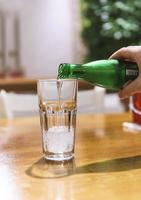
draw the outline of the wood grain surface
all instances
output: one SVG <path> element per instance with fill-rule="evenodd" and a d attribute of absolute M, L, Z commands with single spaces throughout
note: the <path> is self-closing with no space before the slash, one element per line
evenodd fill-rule
<path fill-rule="evenodd" d="M 4 89 L 4 90 L 12 92 L 10 91 L 12 91 L 20 93 L 24 92 L 28 92 L 37 93 L 37 82 L 39 78 L 40 80 L 40 77 L 36 78 L 37 77 L 18 77 L 20 78 L 16 77 L 18 78 L 0 78 L 0 89 Z M 95 87 L 91 84 L 90 84 L 87 82 L 80 80 L 79 81 L 78 89 L 81 90 L 87 90 L 92 89 Z"/>
<path fill-rule="evenodd" d="M 30 118 L 20 118 L 12 120 L 0 120 L 0 199 L 7 200 L 89 200 L 101 200 L 105 199 L 112 200 L 137 200 L 141 199 L 141 132 L 123 130 L 122 123 L 126 121 L 131 121 L 131 113 L 125 113 L 123 114 L 93 115 L 79 115 L 77 118 L 76 145 L 75 152 L 75 158 L 69 161 L 55 163 L 44 160 L 42 156 L 41 139 L 40 126 L 38 117 Z"/>

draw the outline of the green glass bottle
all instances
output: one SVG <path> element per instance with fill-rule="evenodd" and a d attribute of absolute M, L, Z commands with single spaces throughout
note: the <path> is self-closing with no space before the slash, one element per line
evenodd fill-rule
<path fill-rule="evenodd" d="M 116 90 L 120 89 L 126 83 L 135 79 L 138 75 L 139 71 L 137 66 L 136 63 L 119 60 L 113 59 L 108 59 L 106 60 L 100 60 L 91 62 L 84 64 L 70 64 L 66 63 L 60 64 L 58 71 L 58 78 L 61 79 L 71 78 L 82 79 L 89 82 L 90 83 L 109 89 Z"/>

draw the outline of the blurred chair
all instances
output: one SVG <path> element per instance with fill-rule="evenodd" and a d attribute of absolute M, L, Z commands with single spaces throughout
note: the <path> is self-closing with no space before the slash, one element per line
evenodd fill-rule
<path fill-rule="evenodd" d="M 0 118 L 13 119 L 11 118 L 26 116 L 34 116 L 39 114 L 38 103 L 38 99 L 37 94 L 18 94 L 10 92 L 6 92 L 5 90 L 1 90 L 0 93 Z M 78 94 L 78 113 L 102 113 L 104 108 L 104 103 L 105 89 L 98 87 L 93 88 L 95 89 L 89 90 L 79 91 Z"/>
<path fill-rule="evenodd" d="M 80 91 L 78 93 L 78 101 L 77 106 L 78 104 L 78 113 L 102 113 L 104 109 L 104 101 L 105 93 L 105 89 L 97 86 L 94 87 L 94 88 L 90 90 Z"/>
<path fill-rule="evenodd" d="M 105 95 L 104 109 L 103 112 L 106 113 L 118 113 L 125 112 L 125 108 L 123 104 L 122 104 L 120 99 L 117 93 L 109 93 Z"/>
<path fill-rule="evenodd" d="M 15 117 L 26 116 L 33 116 L 38 114 L 38 102 L 37 95 L 33 94 L 23 94 L 9 93 L 5 92 L 7 91 L 1 90 L 0 95 L 0 118 L 4 118 L 11 119 Z"/>

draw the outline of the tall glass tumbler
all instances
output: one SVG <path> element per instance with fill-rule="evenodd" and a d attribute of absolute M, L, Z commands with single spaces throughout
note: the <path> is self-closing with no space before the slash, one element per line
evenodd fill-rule
<path fill-rule="evenodd" d="M 130 108 L 132 112 L 133 123 L 135 123 L 141 126 L 141 93 L 137 93 L 133 95 L 130 99 Z"/>
<path fill-rule="evenodd" d="M 42 142 L 44 157 L 49 160 L 54 160 L 58 161 L 71 159 L 74 155 L 75 139 L 76 121 L 77 103 L 77 80 L 71 79 L 60 80 L 54 79 L 42 79 L 38 81 L 38 87 L 37 85 L 39 103 L 40 119 L 42 135 Z"/>

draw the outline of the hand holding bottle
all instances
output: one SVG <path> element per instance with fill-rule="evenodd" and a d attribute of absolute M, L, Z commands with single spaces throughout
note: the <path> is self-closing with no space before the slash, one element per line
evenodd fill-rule
<path fill-rule="evenodd" d="M 129 47 L 124 47 L 120 49 L 111 55 L 110 58 L 111 60 L 111 58 L 131 61 L 134 62 L 136 62 L 139 68 L 139 75 L 136 79 L 126 86 L 121 90 L 120 90 L 119 94 L 120 98 L 125 99 L 123 98 L 127 98 L 132 95 L 138 92 L 141 92 L 141 46 L 127 46 Z"/>
<path fill-rule="evenodd" d="M 60 64 L 59 68 L 58 69 L 58 78 L 62 79 L 70 78 L 77 79 L 81 79 L 86 81 L 92 84 L 97 85 L 103 87 L 107 89 L 118 90 L 124 87 L 125 83 L 129 83 L 129 81 L 132 81 L 136 79 L 139 73 L 138 65 L 134 62 L 129 62 L 121 60 L 113 59 L 107 59 L 105 60 L 98 60 L 83 64 L 74 64 L 64 63 Z"/>

